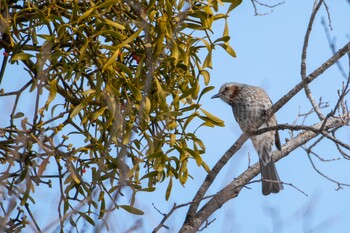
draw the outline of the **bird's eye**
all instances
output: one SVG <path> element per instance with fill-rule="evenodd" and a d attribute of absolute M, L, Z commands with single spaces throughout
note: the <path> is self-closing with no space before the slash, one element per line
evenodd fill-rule
<path fill-rule="evenodd" d="M 229 88 L 227 87 L 225 87 L 224 90 L 224 92 L 227 92 Z"/>

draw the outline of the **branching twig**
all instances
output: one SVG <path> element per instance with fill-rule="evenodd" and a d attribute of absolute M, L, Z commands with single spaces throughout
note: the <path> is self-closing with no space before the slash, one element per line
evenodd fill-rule
<path fill-rule="evenodd" d="M 263 16 L 269 14 L 273 12 L 272 8 L 274 8 L 285 3 L 284 1 L 280 2 L 276 4 L 271 5 L 263 3 L 257 0 L 251 0 L 254 10 L 255 16 Z M 270 11 L 265 13 L 258 13 L 257 5 L 264 6 L 262 7 L 270 8 Z"/>
<path fill-rule="evenodd" d="M 330 181 L 338 185 L 338 187 L 345 186 L 346 186 L 350 187 L 350 184 L 340 182 L 333 179 L 326 175 L 318 169 L 311 158 L 310 153 L 307 152 L 308 157 L 311 164 L 314 170 L 320 175 Z"/>

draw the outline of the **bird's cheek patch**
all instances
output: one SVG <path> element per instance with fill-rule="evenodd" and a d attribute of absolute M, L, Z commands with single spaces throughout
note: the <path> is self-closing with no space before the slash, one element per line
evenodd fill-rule
<path fill-rule="evenodd" d="M 231 94 L 230 99 L 233 100 L 239 93 L 240 92 L 238 87 L 236 86 L 232 86 L 231 89 Z"/>

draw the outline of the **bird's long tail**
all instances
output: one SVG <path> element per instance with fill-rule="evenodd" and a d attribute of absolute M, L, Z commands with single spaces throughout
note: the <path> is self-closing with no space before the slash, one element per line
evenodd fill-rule
<path fill-rule="evenodd" d="M 261 172 L 262 180 L 262 192 L 264 195 L 268 195 L 271 193 L 277 193 L 284 188 L 283 187 L 283 186 L 278 175 L 275 165 L 272 159 L 272 157 L 269 162 L 265 165 L 264 165 L 262 160 L 260 159 L 259 158 Z"/>

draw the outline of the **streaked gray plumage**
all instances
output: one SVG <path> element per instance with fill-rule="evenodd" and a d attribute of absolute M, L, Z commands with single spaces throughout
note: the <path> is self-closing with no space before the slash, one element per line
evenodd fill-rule
<path fill-rule="evenodd" d="M 272 102 L 264 90 L 259 87 L 233 82 L 224 84 L 220 89 L 219 93 L 213 96 L 212 98 L 220 98 L 231 106 L 233 110 L 234 116 L 242 131 L 248 132 L 254 129 L 254 124 L 262 118 L 268 109 L 272 106 Z M 278 174 L 271 156 L 271 154 L 273 143 L 280 151 L 281 147 L 278 131 L 269 131 L 259 135 L 251 136 L 252 143 L 259 156 L 260 167 L 262 179 L 262 192 L 265 196 L 271 193 L 277 193 L 284 188 L 280 180 Z M 264 128 L 269 126 L 273 126 L 277 124 L 276 118 L 275 114 L 259 128 Z"/>

